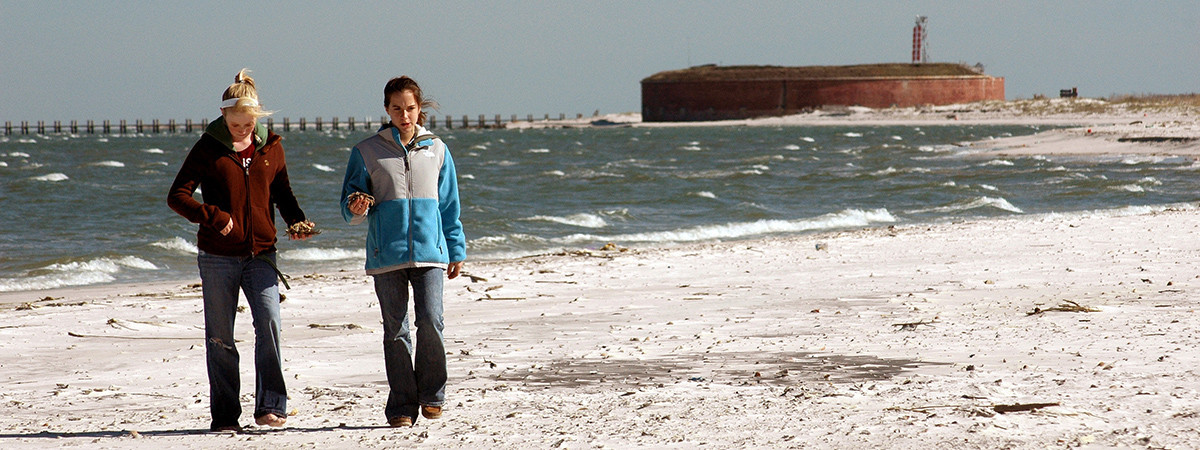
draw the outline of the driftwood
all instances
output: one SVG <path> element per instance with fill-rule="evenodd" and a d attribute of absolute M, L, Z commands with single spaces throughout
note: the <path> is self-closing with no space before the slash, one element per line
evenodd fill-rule
<path fill-rule="evenodd" d="M 1038 409 L 1061 405 L 1056 402 L 1054 403 L 1033 403 L 1021 404 L 999 405 L 993 405 L 992 409 L 999 413 L 1017 412 L 1032 411 Z"/>
<path fill-rule="evenodd" d="M 363 329 L 364 327 L 353 323 L 343 324 L 323 324 L 311 323 L 307 327 L 315 329 L 336 330 L 343 329 L 349 330 L 358 329 Z"/>
<path fill-rule="evenodd" d="M 1055 402 L 1053 403 L 1033 403 L 1011 404 L 994 404 L 990 406 L 990 409 L 998 413 L 1022 412 L 1031 411 L 1043 408 L 1055 406 L 1060 406 L 1060 403 Z M 889 407 L 888 410 L 901 411 L 909 411 L 918 412 L 926 414 L 932 414 L 931 410 L 942 408 L 959 408 L 963 405 L 926 405 L 928 406 L 908 407 Z"/>
<path fill-rule="evenodd" d="M 145 336 L 129 336 L 107 335 L 84 334 L 72 332 L 67 332 L 68 336 L 79 338 L 100 338 L 117 339 L 140 340 L 203 340 L 203 337 L 167 337 Z"/>
<path fill-rule="evenodd" d="M 891 325 L 899 327 L 899 330 L 915 330 L 919 326 L 923 325 L 927 325 L 932 326 L 933 323 L 938 323 L 936 319 L 930 320 L 924 320 L 915 322 L 903 323 L 896 323 Z"/>
<path fill-rule="evenodd" d="M 476 301 L 493 300 L 508 300 L 515 301 L 526 300 L 526 297 L 493 297 L 489 295 L 487 296 L 476 299 Z"/>
<path fill-rule="evenodd" d="M 1076 312 L 1098 312 L 1101 310 L 1081 305 L 1076 302 L 1069 300 L 1064 300 L 1064 302 L 1058 306 L 1045 309 L 1036 306 L 1033 311 L 1027 313 L 1027 315 L 1034 315 L 1043 313 L 1049 311 Z"/>

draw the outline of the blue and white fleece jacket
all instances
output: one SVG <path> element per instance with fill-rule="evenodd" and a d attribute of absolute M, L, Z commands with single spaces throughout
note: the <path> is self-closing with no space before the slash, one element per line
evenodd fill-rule
<path fill-rule="evenodd" d="M 343 219 L 353 225 L 368 221 L 366 244 L 366 274 L 373 275 L 414 267 L 446 267 L 447 263 L 464 261 L 466 256 L 466 242 L 459 216 L 460 208 L 455 169 L 451 155 L 443 141 L 418 125 L 412 146 L 407 147 L 400 142 L 399 129 L 388 125 L 374 135 L 358 143 L 350 152 L 340 200 Z M 348 209 L 348 196 L 355 192 L 364 192 L 373 196 L 376 202 L 364 216 L 356 216 Z"/>

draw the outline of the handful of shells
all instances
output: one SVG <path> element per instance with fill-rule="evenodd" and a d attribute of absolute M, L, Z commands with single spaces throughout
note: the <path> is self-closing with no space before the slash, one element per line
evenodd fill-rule
<path fill-rule="evenodd" d="M 368 206 L 375 206 L 375 199 L 370 195 L 363 192 L 355 192 L 348 195 L 347 199 L 349 204 L 353 203 L 362 197 L 368 201 Z"/>
<path fill-rule="evenodd" d="M 288 227 L 287 232 L 292 239 L 301 239 L 310 237 L 320 233 L 321 231 L 316 228 L 314 223 L 308 220 L 306 220 L 295 223 Z"/>

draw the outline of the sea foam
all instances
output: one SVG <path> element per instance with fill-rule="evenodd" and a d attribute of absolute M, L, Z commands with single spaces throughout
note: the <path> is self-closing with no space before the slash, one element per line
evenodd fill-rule
<path fill-rule="evenodd" d="M 61 287 L 89 285 L 110 282 L 115 280 L 117 274 L 130 269 L 141 270 L 160 270 L 156 265 L 140 258 L 131 256 L 115 258 L 104 257 L 81 262 L 58 263 L 50 265 L 36 271 L 30 276 L 14 278 L 0 278 L 0 292 L 49 289 Z"/>
<path fill-rule="evenodd" d="M 338 248 L 303 248 L 301 249 L 282 251 L 279 258 L 298 261 L 333 261 L 350 260 L 354 259 L 361 260 L 365 258 L 365 250 L 349 250 Z"/>
<path fill-rule="evenodd" d="M 792 220 L 763 220 L 691 227 L 675 230 L 607 236 L 577 234 L 558 239 L 565 244 L 599 241 L 609 241 L 623 243 L 652 243 L 675 242 L 679 243 L 742 238 L 753 236 L 777 233 L 794 233 L 868 226 L 872 224 L 893 222 L 897 220 L 885 209 L 877 209 L 868 211 L 849 209 L 812 218 Z"/>

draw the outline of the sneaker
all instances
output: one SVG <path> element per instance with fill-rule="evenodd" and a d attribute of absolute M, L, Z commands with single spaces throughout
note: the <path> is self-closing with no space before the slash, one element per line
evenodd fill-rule
<path fill-rule="evenodd" d="M 413 427 L 413 421 L 411 417 L 405 416 L 398 416 L 398 417 L 387 420 L 390 427 Z"/>
<path fill-rule="evenodd" d="M 421 405 L 421 412 L 422 416 L 428 419 L 439 419 L 442 415 L 442 408 L 439 406 L 433 406 Z"/>

